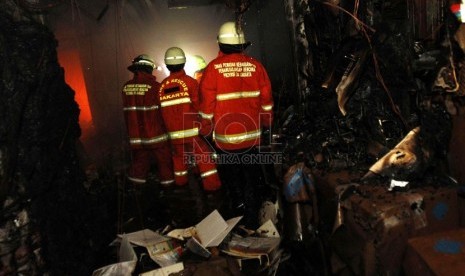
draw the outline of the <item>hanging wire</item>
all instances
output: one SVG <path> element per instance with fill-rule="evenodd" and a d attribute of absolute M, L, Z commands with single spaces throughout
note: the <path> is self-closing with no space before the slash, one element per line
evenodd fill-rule
<path fill-rule="evenodd" d="M 350 16 L 361 26 L 361 30 L 368 43 L 370 49 L 372 53 L 373 63 L 375 70 L 375 74 L 377 79 L 386 93 L 388 97 L 391 107 L 393 111 L 399 118 L 402 122 L 405 128 L 408 129 L 408 125 L 407 121 L 403 117 L 400 111 L 398 106 L 396 105 L 394 101 L 391 93 L 384 81 L 384 79 L 381 73 L 376 54 L 372 45 L 370 37 L 367 31 L 368 30 L 374 33 L 376 30 L 370 27 L 359 19 L 357 16 L 340 7 L 337 5 L 327 2 L 321 2 L 322 4 L 330 6 L 340 10 Z M 357 0 L 355 4 L 356 8 L 353 10 L 358 12 L 359 0 Z"/>
<path fill-rule="evenodd" d="M 122 3 L 118 0 L 116 0 L 115 22 L 116 26 L 115 31 L 115 59 L 116 77 L 116 81 L 119 85 L 120 81 L 119 74 L 119 68 L 120 64 L 119 60 L 121 52 L 120 49 L 122 39 L 121 38 L 121 30 L 128 32 L 127 24 L 122 21 Z M 120 175 L 120 179 L 119 184 L 122 185 L 122 190 L 118 189 L 118 218 L 117 229 L 118 233 L 123 233 L 124 216 L 123 216 L 125 209 L 129 206 L 126 203 L 127 198 L 125 194 L 125 189 L 126 185 L 135 185 L 131 183 L 127 183 L 126 175 L 124 173 Z M 136 191 L 134 193 L 133 199 L 135 202 L 137 215 L 141 228 L 145 229 L 144 223 L 144 219 L 141 204 L 141 200 L 140 198 L 141 194 Z M 125 141 L 126 137 L 124 131 L 120 131 L 122 144 L 122 148 L 126 148 L 127 145 Z M 124 150 L 122 158 L 126 161 L 128 159 L 126 155 L 127 150 Z M 134 52 L 134 47 L 132 44 L 132 49 Z"/>
<path fill-rule="evenodd" d="M 337 5 L 333 4 L 329 2 L 319 2 L 322 4 L 330 6 L 340 10 L 341 11 L 345 13 L 354 19 L 356 23 L 362 25 L 364 30 L 365 29 L 369 30 L 374 33 L 376 32 L 376 30 L 372 28 L 359 19 L 358 18 L 358 17 L 341 7 Z M 357 9 L 358 11 L 358 8 Z"/>
<path fill-rule="evenodd" d="M 460 84 L 457 78 L 456 71 L 456 69 L 454 59 L 454 55 L 452 45 L 453 41 L 452 43 L 449 27 L 448 29 L 446 25 L 446 33 L 448 42 L 449 54 L 449 60 L 452 72 L 453 79 L 455 84 L 455 88 L 451 89 L 446 89 L 447 92 L 457 92 L 460 88 Z"/>
<path fill-rule="evenodd" d="M 117 233 L 123 233 L 123 222 L 124 224 L 123 217 L 124 212 L 126 205 L 125 199 L 126 201 L 125 192 L 126 188 L 125 177 L 124 173 L 118 177 L 118 186 L 119 184 L 118 190 L 117 198 L 118 196 L 118 214 Z M 116 0 L 115 5 L 116 5 L 115 12 L 115 18 L 114 18 L 116 26 L 115 31 L 115 58 L 116 78 L 116 82 L 119 83 L 118 68 L 119 68 L 118 57 L 118 48 L 120 39 L 119 36 L 119 2 L 120 1 Z M 125 141 L 123 135 L 121 132 L 121 141 Z M 122 145 L 123 148 L 126 145 Z"/>

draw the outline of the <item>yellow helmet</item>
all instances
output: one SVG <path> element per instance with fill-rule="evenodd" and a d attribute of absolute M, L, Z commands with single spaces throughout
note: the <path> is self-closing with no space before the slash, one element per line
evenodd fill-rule
<path fill-rule="evenodd" d="M 166 65 L 175 65 L 182 64 L 186 63 L 186 57 L 184 52 L 181 48 L 177 47 L 171 47 L 165 52 L 165 56 L 164 60 Z"/>
<path fill-rule="evenodd" d="M 243 31 L 238 31 L 236 27 L 236 23 L 231 21 L 232 22 L 227 22 L 222 25 L 219 30 L 217 40 L 219 43 L 226 44 L 230 44 L 234 45 L 243 44 L 247 43 L 245 39 L 245 36 Z"/>
<path fill-rule="evenodd" d="M 202 56 L 198 55 L 194 55 L 193 58 L 195 60 L 196 70 L 201 70 L 205 68 L 207 66 L 206 62 Z"/>

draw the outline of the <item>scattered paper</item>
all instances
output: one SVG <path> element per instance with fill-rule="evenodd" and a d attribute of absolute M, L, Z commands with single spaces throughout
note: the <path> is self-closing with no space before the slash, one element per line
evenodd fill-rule
<path fill-rule="evenodd" d="M 167 267 L 172 265 L 178 262 L 183 252 L 182 247 L 174 240 L 169 240 L 167 241 L 147 246 L 147 250 L 152 260 L 162 267 Z"/>
<path fill-rule="evenodd" d="M 211 247 L 218 246 L 224 239 L 228 234 L 237 224 L 242 218 L 242 216 L 232 218 L 227 221 L 221 216 L 217 210 L 215 210 L 211 213 L 195 226 L 184 229 L 175 229 L 169 232 L 167 236 L 181 240 L 192 237 L 195 237 L 197 241 L 204 247 Z"/>
<path fill-rule="evenodd" d="M 225 238 L 232 230 L 242 218 L 244 216 L 240 216 L 228 220 L 226 222 L 228 226 L 223 232 L 222 232 L 214 239 L 206 246 L 208 247 L 212 247 L 220 245 Z"/>
<path fill-rule="evenodd" d="M 228 224 L 226 222 L 216 209 L 195 226 L 198 240 L 204 247 L 208 247 L 218 236 L 220 234 L 228 228 Z"/>
<path fill-rule="evenodd" d="M 130 243 L 140 246 L 145 247 L 159 243 L 169 240 L 169 238 L 163 236 L 153 231 L 148 229 L 138 231 L 134 232 L 125 234 L 119 234 L 118 237 L 126 236 Z"/>
<path fill-rule="evenodd" d="M 257 233 L 262 237 L 270 237 L 279 238 L 280 236 L 279 232 L 278 231 L 275 226 L 271 220 L 268 220 L 257 229 L 256 232 Z"/>
<path fill-rule="evenodd" d="M 401 187 L 401 188 L 405 187 L 410 183 L 407 181 L 400 181 L 392 179 L 390 183 L 390 187 L 387 189 L 390 191 L 396 187 Z"/>
<path fill-rule="evenodd" d="M 187 241 L 186 246 L 190 251 L 198 255 L 203 257 L 208 258 L 211 256 L 211 252 L 207 249 L 194 237 L 193 237 Z"/>
<path fill-rule="evenodd" d="M 164 267 L 154 270 L 140 274 L 139 276 L 168 276 L 172 273 L 176 273 L 181 271 L 184 270 L 184 266 L 182 262 L 181 263 L 177 263 L 166 267 Z"/>
<path fill-rule="evenodd" d="M 228 253 L 231 253 L 237 256 L 246 257 L 250 257 L 260 255 L 266 255 L 270 253 L 279 246 L 281 240 L 280 238 L 254 237 L 246 237 L 244 238 L 236 236 L 233 236 L 231 240 L 228 244 L 227 249 L 223 252 Z"/>
<path fill-rule="evenodd" d="M 123 235 L 120 247 L 119 253 L 121 262 L 114 264 L 109 265 L 98 269 L 93 272 L 92 276 L 131 276 L 135 269 L 137 262 L 137 257 L 132 246 L 131 245 L 126 235 Z"/>
<path fill-rule="evenodd" d="M 166 236 L 180 240 L 184 240 L 191 237 L 195 234 L 195 227 L 191 227 L 183 229 L 175 229 L 166 234 L 168 235 Z"/>

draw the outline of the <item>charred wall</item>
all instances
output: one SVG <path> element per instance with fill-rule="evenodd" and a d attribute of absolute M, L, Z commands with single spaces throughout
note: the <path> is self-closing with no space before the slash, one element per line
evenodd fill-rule
<path fill-rule="evenodd" d="M 168 47 L 175 46 L 182 47 L 188 56 L 197 55 L 203 56 L 207 62 L 215 58 L 219 51 L 216 40 L 218 29 L 223 22 L 236 19 L 236 11 L 234 5 L 226 3 L 237 3 L 242 1 L 212 1 L 208 4 L 195 3 L 186 1 L 173 5 L 166 1 L 127 1 L 103 3 L 88 0 L 80 1 L 78 6 L 65 2 L 47 11 L 47 24 L 56 35 L 59 42 L 59 50 L 78 50 L 83 67 L 90 105 L 96 132 L 93 138 L 98 141 L 99 146 L 89 149 L 91 154 L 101 151 L 115 152 L 126 145 L 124 123 L 122 116 L 120 91 L 122 84 L 132 75 L 126 68 L 134 57 L 142 53 L 150 54 L 162 70 L 153 72 L 160 82 L 168 73 L 163 63 L 164 52 Z M 263 62 L 269 73 L 276 98 L 285 103 L 276 106 L 284 106 L 293 99 L 295 76 L 291 47 L 291 39 L 289 35 L 285 12 L 281 1 L 243 1 L 251 4 L 243 13 L 243 25 L 246 36 L 252 43 L 247 52 Z M 126 158 L 118 155 L 117 158 Z"/>
<path fill-rule="evenodd" d="M 6 275 L 19 274 L 38 275 L 48 272 L 52 275 L 89 275 L 98 260 L 97 253 L 105 241 L 97 239 L 93 235 L 100 233 L 100 239 L 104 236 L 101 224 L 107 219 L 97 212 L 98 204 L 85 193 L 83 182 L 85 178 L 79 163 L 78 153 L 80 130 L 78 122 L 79 109 L 74 99 L 74 92 L 64 81 L 64 72 L 58 63 L 56 50 L 57 42 L 52 32 L 38 21 L 34 15 L 21 9 L 12 2 L 6 1 L 1 4 L 0 23 L 2 27 L 0 34 L 0 72 L 1 76 L 0 93 L 2 100 L 0 105 L 0 196 L 2 207 L 0 219 L 1 236 L 0 249 L 2 260 L 0 264 L 0 273 Z"/>
<path fill-rule="evenodd" d="M 399 142 L 407 132 L 417 126 L 422 126 L 422 146 L 431 149 L 433 164 L 424 164 L 436 168 L 442 167 L 448 152 L 448 143 L 451 133 L 451 117 L 456 112 L 448 107 L 449 103 L 460 106 L 461 91 L 452 92 L 460 78 L 445 80 L 438 72 L 445 70 L 453 75 L 452 70 L 460 76 L 464 54 L 454 36 L 460 23 L 450 12 L 446 1 L 290 1 L 284 1 L 294 37 L 293 41 L 297 78 L 296 96 L 300 104 L 292 106 L 281 117 L 281 137 L 285 137 L 283 145 L 286 152 L 292 152 L 291 157 L 298 151 L 305 152 L 312 167 L 330 171 L 346 170 L 365 171 L 371 164 Z M 443 86 L 437 85 L 439 80 L 450 84 Z M 419 172 L 418 177 L 424 176 Z"/>

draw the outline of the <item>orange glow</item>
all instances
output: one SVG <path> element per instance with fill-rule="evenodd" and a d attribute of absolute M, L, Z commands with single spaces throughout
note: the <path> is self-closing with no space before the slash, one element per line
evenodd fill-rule
<path fill-rule="evenodd" d="M 65 51 L 59 51 L 58 56 L 60 64 L 64 69 L 66 83 L 75 91 L 75 100 L 78 104 L 80 109 L 79 122 L 82 130 L 82 134 L 83 138 L 84 138 L 90 134 L 92 126 L 92 116 L 89 104 L 86 86 L 85 83 L 82 66 L 79 58 L 79 54 L 77 50 L 67 50 Z"/>

